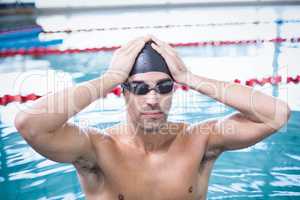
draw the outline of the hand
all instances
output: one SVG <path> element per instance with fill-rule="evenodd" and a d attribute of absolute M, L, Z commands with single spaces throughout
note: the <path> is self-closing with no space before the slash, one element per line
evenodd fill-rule
<path fill-rule="evenodd" d="M 133 66 L 136 58 L 137 56 L 144 46 L 146 42 L 147 42 L 152 39 L 148 36 L 144 36 L 146 37 L 140 37 L 130 41 L 128 43 L 117 50 L 115 52 L 112 59 L 109 67 L 106 73 L 113 77 L 119 84 L 120 84 L 126 81 Z"/>
<path fill-rule="evenodd" d="M 181 84 L 187 84 L 186 82 L 188 79 L 188 77 L 191 72 L 187 69 L 185 65 L 181 59 L 178 55 L 174 48 L 172 47 L 168 44 L 160 40 L 153 36 L 151 36 L 151 39 L 156 43 L 153 43 L 151 44 L 154 49 L 160 54 L 161 54 L 163 58 L 164 58 L 175 81 Z"/>

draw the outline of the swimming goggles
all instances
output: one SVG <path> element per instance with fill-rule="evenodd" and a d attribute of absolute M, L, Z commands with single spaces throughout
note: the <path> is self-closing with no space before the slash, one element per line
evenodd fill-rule
<path fill-rule="evenodd" d="M 155 90 L 157 93 L 162 94 L 166 94 L 171 92 L 173 88 L 174 82 L 171 80 L 173 79 L 166 78 L 168 79 L 159 80 L 153 88 L 149 88 L 151 87 L 143 81 L 135 81 L 122 83 L 122 87 L 128 90 L 134 94 L 139 95 L 144 95 L 151 91 L 151 90 Z"/>

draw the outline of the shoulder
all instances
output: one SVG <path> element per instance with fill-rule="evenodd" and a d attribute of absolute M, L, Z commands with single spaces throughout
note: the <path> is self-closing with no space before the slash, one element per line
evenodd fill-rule
<path fill-rule="evenodd" d="M 206 146 L 207 140 L 207 136 L 206 134 L 201 132 L 201 127 L 200 129 L 199 124 L 197 125 L 186 122 L 170 122 L 169 125 L 169 129 L 172 133 L 177 135 L 177 140 L 186 148 L 188 147 L 189 149 L 195 151 L 193 150 L 199 151 L 201 146 L 202 147 L 202 151 L 203 149 L 204 151 L 203 146 Z"/>
<path fill-rule="evenodd" d="M 107 153 L 110 148 L 114 144 L 114 140 L 107 129 L 101 129 L 94 127 L 86 127 L 82 133 L 84 132 L 85 136 L 86 134 L 89 140 L 91 150 L 83 156 L 77 158 L 75 163 L 79 164 L 79 166 L 83 164 L 84 163 L 89 163 L 89 167 L 98 163 L 98 160 L 103 153 L 101 152 L 103 152 Z"/>
<path fill-rule="evenodd" d="M 218 143 L 218 134 L 216 134 L 216 125 L 219 121 L 216 119 L 210 119 L 202 121 L 201 121 L 197 123 L 189 124 L 187 130 L 188 134 L 191 135 L 192 140 L 199 145 L 205 145 L 205 154 L 203 159 L 207 160 L 211 160 L 215 159 L 222 153 L 222 149 L 217 145 Z"/>
<path fill-rule="evenodd" d="M 85 128 L 85 133 L 88 134 L 92 147 L 92 151 L 93 153 L 87 156 L 83 157 L 79 157 L 74 163 L 75 167 L 78 169 L 90 170 L 90 171 L 95 168 L 99 168 L 99 159 L 102 157 L 103 153 L 109 153 L 111 148 L 113 145 L 115 140 L 114 139 L 112 132 L 112 127 L 105 129 L 101 129 L 94 127 L 87 127 L 89 128 Z"/>
<path fill-rule="evenodd" d="M 186 133 L 195 139 L 198 138 L 205 139 L 203 138 L 209 139 L 209 137 L 214 131 L 214 127 L 216 120 L 208 119 L 210 120 L 205 120 L 195 123 L 186 124 Z"/>
<path fill-rule="evenodd" d="M 91 140 L 92 144 L 94 144 L 98 142 L 104 141 L 109 139 L 109 135 L 107 133 L 104 129 L 100 129 L 95 127 L 88 127 L 88 130 L 86 131 L 88 134 Z"/>

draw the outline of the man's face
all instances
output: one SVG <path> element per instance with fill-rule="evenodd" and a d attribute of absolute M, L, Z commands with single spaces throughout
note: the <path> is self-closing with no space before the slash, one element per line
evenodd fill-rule
<path fill-rule="evenodd" d="M 136 95 L 126 89 L 124 94 L 127 106 L 128 117 L 130 117 L 131 121 L 141 128 L 148 132 L 157 131 L 161 125 L 163 125 L 167 120 L 168 113 L 171 107 L 174 88 L 171 92 L 166 94 L 160 94 L 153 90 L 144 95 Z M 145 73 L 135 74 L 128 79 L 128 82 L 142 81 L 147 84 L 152 88 L 156 85 L 156 83 L 167 78 L 171 78 L 167 74 L 160 72 L 147 72 Z"/>

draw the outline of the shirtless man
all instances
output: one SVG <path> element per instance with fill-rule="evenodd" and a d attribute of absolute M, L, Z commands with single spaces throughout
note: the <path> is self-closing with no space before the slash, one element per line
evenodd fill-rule
<path fill-rule="evenodd" d="M 215 161 L 223 151 L 239 149 L 251 146 L 269 136 L 285 124 L 289 118 L 290 110 L 287 103 L 273 97 L 254 90 L 250 87 L 234 83 L 215 80 L 193 74 L 186 67 L 172 47 L 152 36 L 145 36 L 131 41 L 116 51 L 108 69 L 100 78 L 89 81 L 43 97 L 35 101 L 30 108 L 19 112 L 15 120 L 15 124 L 18 130 L 29 144 L 38 152 L 49 159 L 59 162 L 72 163 L 76 168 L 82 188 L 87 199 L 92 200 L 200 200 L 206 199 L 209 178 Z M 172 81 L 186 85 L 190 88 L 236 109 L 236 112 L 222 119 L 210 119 L 194 124 L 169 122 L 167 118 L 171 103 L 174 90 Z M 69 122 L 67 120 L 96 100 L 103 97 L 116 86 L 125 82 L 123 92 L 127 106 L 127 118 L 125 123 L 119 124 L 105 130 L 99 130 L 95 128 L 83 128 Z M 168 69 L 131 73 L 138 57 L 146 45 L 149 51 L 149 43 L 156 53 L 164 58 Z"/>

